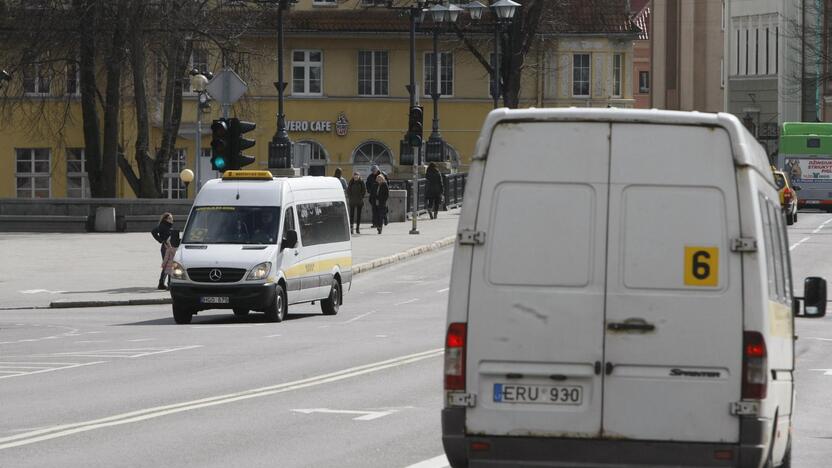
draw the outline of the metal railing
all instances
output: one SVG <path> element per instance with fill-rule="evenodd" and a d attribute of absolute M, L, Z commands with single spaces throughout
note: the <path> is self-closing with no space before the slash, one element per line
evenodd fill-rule
<path fill-rule="evenodd" d="M 463 198 L 467 177 L 467 173 L 458 173 L 456 174 L 442 174 L 443 179 L 444 193 L 442 205 L 442 209 L 445 210 L 461 206 Z M 406 190 L 408 195 L 407 198 L 407 212 L 412 213 L 412 192 L 413 180 L 394 179 L 388 182 L 390 190 Z M 426 204 L 425 198 L 426 186 L 427 181 L 424 177 L 417 180 L 418 186 L 418 200 L 417 208 L 419 212 L 424 212 Z"/>

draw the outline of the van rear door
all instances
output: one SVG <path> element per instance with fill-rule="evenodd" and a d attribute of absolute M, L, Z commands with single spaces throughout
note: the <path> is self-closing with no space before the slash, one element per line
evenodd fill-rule
<path fill-rule="evenodd" d="M 485 245 L 474 249 L 469 297 L 466 389 L 477 396 L 476 404 L 466 412 L 466 431 L 473 434 L 596 437 L 601 433 L 605 281 L 610 125 L 606 123 L 531 123 L 507 123 L 495 127 L 486 164 L 477 214 L 476 229 L 485 233 Z"/>
<path fill-rule="evenodd" d="M 603 428 L 605 437 L 638 439 L 711 442 L 738 442 L 739 419 L 729 413 L 730 403 L 740 400 L 742 361 L 742 256 L 731 251 L 730 240 L 740 237 L 737 183 L 728 132 L 720 128 L 616 123 L 612 127 L 606 317 Z"/>

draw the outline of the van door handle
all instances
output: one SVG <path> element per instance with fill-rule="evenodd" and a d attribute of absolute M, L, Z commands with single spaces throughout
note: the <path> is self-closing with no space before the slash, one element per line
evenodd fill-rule
<path fill-rule="evenodd" d="M 294 251 L 294 256 L 298 256 L 299 255 L 299 251 L 297 250 Z"/>
<path fill-rule="evenodd" d="M 612 374 L 614 369 L 614 365 L 613 364 L 608 362 L 605 366 L 605 374 L 609 376 L 610 375 Z"/>
<path fill-rule="evenodd" d="M 656 327 L 642 319 L 628 319 L 623 322 L 612 322 L 607 325 L 607 329 L 613 331 L 638 331 L 643 332 L 654 331 Z"/>

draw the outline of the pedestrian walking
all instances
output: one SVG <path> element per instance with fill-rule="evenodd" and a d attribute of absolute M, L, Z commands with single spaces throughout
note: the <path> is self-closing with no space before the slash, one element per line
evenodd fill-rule
<path fill-rule="evenodd" d="M 442 176 L 433 162 L 430 162 L 426 171 L 426 208 L 431 219 L 436 219 L 444 191 L 443 181 Z"/>
<path fill-rule="evenodd" d="M 388 224 L 386 223 L 387 209 L 387 203 L 389 196 L 389 190 L 386 179 L 383 174 L 379 174 L 376 179 L 377 184 L 376 187 L 376 193 L 374 209 L 374 224 L 380 235 L 382 232 L 383 225 Z"/>
<path fill-rule="evenodd" d="M 367 191 L 364 181 L 363 181 L 359 172 L 354 172 L 352 179 L 349 181 L 347 189 L 347 195 L 349 207 L 349 214 L 351 229 L 351 233 L 360 234 L 361 213 L 362 213 L 364 197 Z"/>
<path fill-rule="evenodd" d="M 387 174 L 380 170 L 376 164 L 371 167 L 371 172 L 367 179 L 366 184 L 366 189 L 369 196 L 369 201 L 371 206 L 374 207 L 376 206 L 376 193 L 378 184 L 377 179 L 379 175 L 382 175 L 386 181 L 388 177 Z M 376 228 L 378 227 L 375 223 L 375 215 L 373 218 L 373 223 L 372 227 Z"/>
<path fill-rule="evenodd" d="M 343 189 L 346 191 L 347 187 L 347 183 L 343 176 L 342 175 L 342 170 L 339 166 L 335 171 L 333 176 L 338 179 L 341 183 Z"/>
<path fill-rule="evenodd" d="M 166 259 L 168 248 L 172 248 L 170 241 L 172 227 L 174 222 L 172 213 L 166 212 L 160 218 L 158 225 L 152 229 L 151 233 L 154 239 L 161 244 L 160 251 L 162 259 L 162 268 L 159 279 L 157 289 L 163 290 L 167 289 L 166 281 L 167 277 L 166 269 L 167 265 Z"/>

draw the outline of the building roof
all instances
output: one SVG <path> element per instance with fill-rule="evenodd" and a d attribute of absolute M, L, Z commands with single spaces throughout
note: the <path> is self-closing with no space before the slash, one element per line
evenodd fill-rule
<path fill-rule="evenodd" d="M 361 8 L 357 9 L 342 9 L 291 11 L 286 13 L 284 25 L 289 33 L 405 33 L 409 31 L 409 18 L 407 12 L 380 8 Z M 627 0 L 563 0 L 566 4 L 554 18 L 544 20 L 539 29 L 539 34 L 638 34 L 640 30 L 635 24 L 627 8 Z M 488 12 L 481 21 L 473 21 L 465 15 L 461 16 L 459 26 L 465 31 L 484 34 L 493 32 L 494 19 Z M 273 25 L 277 22 L 267 19 L 266 24 Z"/>
<path fill-rule="evenodd" d="M 633 22 L 639 29 L 641 31 L 638 36 L 638 40 L 649 40 L 650 36 L 650 29 L 649 31 L 651 12 L 651 8 L 648 2 L 643 2 L 646 4 L 638 11 L 637 11 L 633 17 Z"/>

